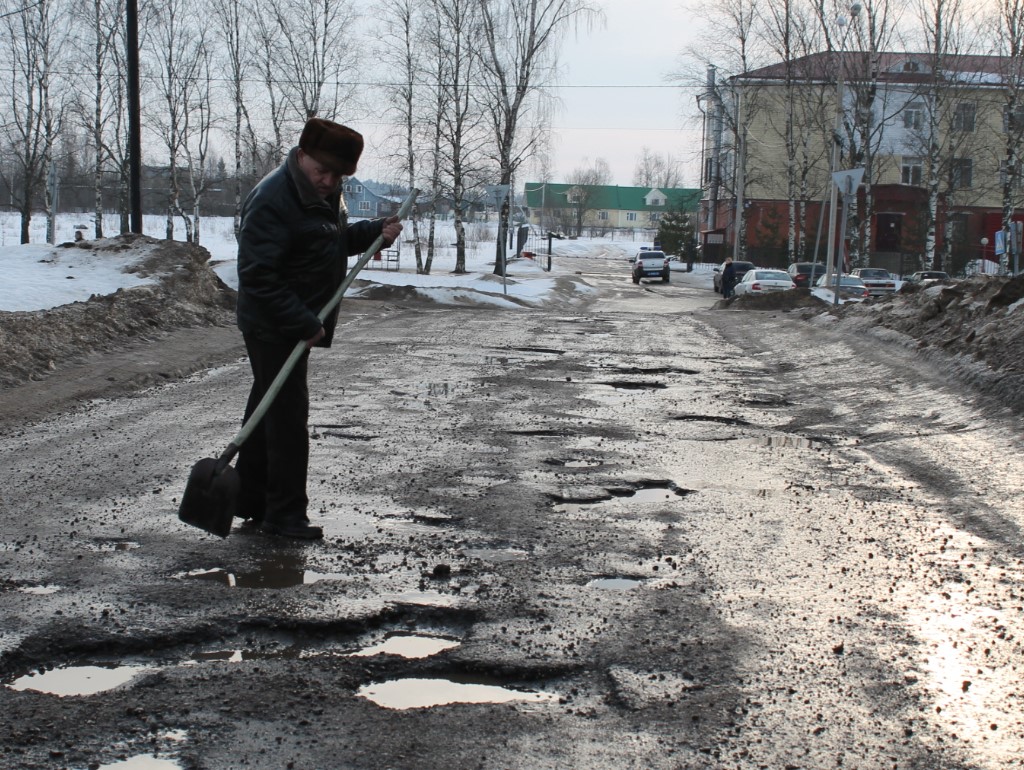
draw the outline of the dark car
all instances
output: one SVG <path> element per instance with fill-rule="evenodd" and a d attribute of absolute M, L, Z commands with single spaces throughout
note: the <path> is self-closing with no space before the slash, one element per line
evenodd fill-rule
<path fill-rule="evenodd" d="M 808 288 L 815 285 L 821 276 L 826 275 L 826 265 L 814 262 L 798 262 L 790 265 L 787 271 L 792 279 L 797 288 Z"/>
<path fill-rule="evenodd" d="M 739 283 L 748 271 L 756 267 L 752 262 L 744 261 L 733 261 L 733 265 L 735 272 L 735 283 Z M 725 262 L 722 265 L 714 268 L 713 283 L 714 291 L 718 293 L 722 292 L 721 283 L 722 271 L 724 270 Z"/>

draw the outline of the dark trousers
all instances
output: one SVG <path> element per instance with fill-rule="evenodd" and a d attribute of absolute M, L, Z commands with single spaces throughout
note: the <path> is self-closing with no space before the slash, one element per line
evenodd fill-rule
<path fill-rule="evenodd" d="M 241 483 L 238 514 L 242 517 L 276 522 L 306 521 L 308 501 L 306 490 L 309 450 L 308 418 L 309 398 L 307 378 L 308 350 L 299 359 L 263 418 L 239 450 L 236 467 Z M 253 382 L 245 412 L 245 420 L 249 419 L 295 346 L 267 343 L 245 335 L 245 342 L 253 375 Z"/>

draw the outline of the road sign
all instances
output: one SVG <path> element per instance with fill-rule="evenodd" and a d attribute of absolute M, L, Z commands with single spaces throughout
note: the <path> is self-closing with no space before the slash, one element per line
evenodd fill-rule
<path fill-rule="evenodd" d="M 864 173 L 864 168 L 856 168 L 854 169 L 832 172 L 833 181 L 839 190 L 844 196 L 849 195 L 855 192 L 861 184 Z"/>

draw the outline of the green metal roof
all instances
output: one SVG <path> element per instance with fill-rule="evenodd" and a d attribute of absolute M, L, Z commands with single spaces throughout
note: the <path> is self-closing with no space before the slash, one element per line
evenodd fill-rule
<path fill-rule="evenodd" d="M 527 182 L 524 186 L 526 205 L 531 208 L 567 208 L 573 206 L 567 199 L 570 191 L 582 187 L 589 192 L 587 208 L 597 210 L 646 211 L 663 211 L 677 207 L 681 204 L 685 211 L 696 211 L 701 197 L 701 190 L 690 188 L 667 188 L 600 186 L 585 186 L 566 184 Z M 667 201 L 665 206 L 648 206 L 644 199 L 654 189 L 665 194 Z"/>

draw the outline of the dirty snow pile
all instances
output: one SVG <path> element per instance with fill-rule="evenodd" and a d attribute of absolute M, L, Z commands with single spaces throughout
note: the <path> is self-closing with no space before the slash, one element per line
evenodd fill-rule
<path fill-rule="evenodd" d="M 1024 413 L 1024 274 L 1009 278 L 982 275 L 960 281 L 937 283 L 921 287 L 905 286 L 896 294 L 862 303 L 850 303 L 818 313 L 806 309 L 802 317 L 821 323 L 829 323 L 842 332 L 869 333 L 884 340 L 920 350 L 925 356 L 939 358 L 980 391 L 996 397 L 1016 411 Z"/>
<path fill-rule="evenodd" d="M 180 242 L 162 241 L 138 234 L 55 246 L 7 249 L 2 265 L 4 276 L 0 307 L 44 308 L 0 313 L 0 388 L 39 378 L 63 362 L 93 351 L 116 349 L 130 338 L 151 338 L 170 328 L 234 324 L 235 294 L 207 266 L 209 255 L 204 249 Z M 109 292 L 77 297 L 86 287 Z M 67 298 L 67 304 L 53 304 Z"/>
<path fill-rule="evenodd" d="M 0 248 L 0 388 L 40 379 L 64 363 L 91 352 L 117 349 L 130 339 L 154 339 L 175 328 L 235 325 L 236 279 L 233 237 L 214 241 L 217 259 L 204 247 L 140 235 L 128 235 L 111 238 L 66 242 L 59 245 L 16 245 Z M 554 300 L 570 302 L 592 295 L 594 290 L 575 276 L 545 272 L 531 260 L 518 260 L 509 266 L 507 279 L 493 275 L 493 242 L 478 250 L 490 250 L 490 263 L 475 252 L 467 255 L 467 273 L 453 275 L 454 257 L 448 254 L 435 262 L 433 275 L 417 275 L 405 254 L 403 271 L 366 270 L 355 280 L 347 295 L 377 299 L 415 299 L 434 303 L 524 309 Z"/>

